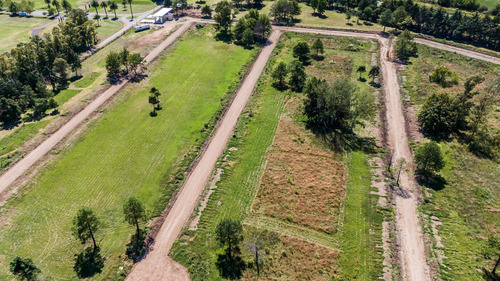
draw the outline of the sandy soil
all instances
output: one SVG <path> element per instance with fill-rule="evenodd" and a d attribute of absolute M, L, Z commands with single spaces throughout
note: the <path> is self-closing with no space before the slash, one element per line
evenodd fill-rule
<path fill-rule="evenodd" d="M 69 134 L 88 117 L 104 103 L 118 92 L 126 85 L 128 81 L 122 81 L 120 84 L 114 85 L 109 88 L 100 95 L 81 111 L 72 118 L 63 126 L 55 132 L 47 139 L 42 143 L 0 176 L 0 195 L 7 190 L 9 186 L 25 173 L 57 144 Z M 186 22 L 185 24 L 170 36 L 164 40 L 161 44 L 149 53 L 145 58 L 146 64 L 150 63 L 153 60 L 168 46 L 172 43 L 192 26 L 193 22 Z"/>

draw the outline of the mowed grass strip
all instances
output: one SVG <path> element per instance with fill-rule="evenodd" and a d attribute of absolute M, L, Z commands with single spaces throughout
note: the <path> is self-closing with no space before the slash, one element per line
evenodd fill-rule
<path fill-rule="evenodd" d="M 188 268 L 192 280 L 222 280 L 215 265 L 216 255 L 219 249 L 214 237 L 214 233 L 217 223 L 224 218 L 232 218 L 238 220 L 243 220 L 249 211 L 260 183 L 260 178 L 264 169 L 266 152 L 272 142 L 284 104 L 285 95 L 276 91 L 271 87 L 268 79 L 261 78 L 259 85 L 244 113 L 240 117 L 234 136 L 230 141 L 226 153 L 227 157 L 222 165 L 225 169 L 217 188 L 211 196 L 206 208 L 203 212 L 198 223 L 198 230 L 194 232 L 188 231 L 187 235 L 194 235 L 194 240 L 188 244 L 186 238 L 177 240 L 171 252 L 172 256 Z"/>
<path fill-rule="evenodd" d="M 8 52 L 18 44 L 21 43 L 28 42 L 29 40 L 31 29 L 48 21 L 49 20 L 44 18 L 24 17 L 12 17 L 6 14 L 0 14 L 0 25 L 2 29 L 1 33 L 0 48 L 0 53 Z"/>
<path fill-rule="evenodd" d="M 253 261 L 253 254 L 250 244 L 260 238 L 266 253 L 262 259 L 265 263 L 260 280 L 331 280 L 336 276 L 348 279 L 374 280 L 382 275 L 381 251 L 375 248 L 381 240 L 381 232 L 382 214 L 376 212 L 375 208 L 377 197 L 371 195 L 371 171 L 367 161 L 367 155 L 362 152 L 355 152 L 346 157 L 343 168 L 348 171 L 347 195 L 341 206 L 343 218 L 338 232 L 330 234 L 309 227 L 309 231 L 317 233 L 307 241 L 300 240 L 300 235 L 293 235 L 298 230 L 291 227 L 284 230 L 290 222 L 276 218 L 270 218 L 258 212 L 256 195 L 262 187 L 262 179 L 272 151 L 271 145 L 280 137 L 275 136 L 280 119 L 289 109 L 282 104 L 302 95 L 288 92 L 281 92 L 272 87 L 271 72 L 280 61 L 289 62 L 292 58 L 291 50 L 294 44 L 300 40 L 311 42 L 318 38 L 313 35 L 285 33 L 278 44 L 255 93 L 240 121 L 219 168 L 224 169 L 218 184 L 199 220 L 197 231 L 187 230 L 184 236 L 177 240 L 171 252 L 173 258 L 188 268 L 192 280 L 222 280 L 215 265 L 218 253 L 222 253 L 222 249 L 216 244 L 214 232 L 218 222 L 225 218 L 231 218 L 243 221 L 245 239 L 241 247 L 245 261 Z M 358 63 L 368 66 L 371 59 L 370 50 L 372 42 L 334 37 L 321 37 L 326 46 L 332 46 L 326 50 L 325 59 L 321 62 L 314 61 L 305 69 L 308 74 L 314 73 L 330 80 L 334 77 L 339 76 L 356 81 L 357 76 L 354 66 Z M 245 271 L 244 280 L 255 280 L 256 272 L 253 268 Z M 294 112 L 294 121 L 305 131 L 304 124 L 299 122 L 305 118 Z M 351 70 L 333 74 L 335 68 L 339 68 L 339 64 Z M 355 82 L 359 85 L 361 91 L 368 91 L 369 87 L 360 82 Z M 326 145 L 319 139 L 314 139 L 313 145 Z M 332 56 L 346 57 L 346 60 L 334 61 Z M 300 142 L 299 136 L 290 134 L 289 138 L 295 138 Z M 317 242 L 327 241 L 329 245 L 322 245 Z M 278 190 L 284 186 L 277 185 L 272 187 Z M 295 196 L 290 194 L 283 190 L 285 196 Z M 288 200 L 280 199 L 284 205 Z M 327 234 L 332 239 L 324 239 Z M 347 50 L 351 44 L 354 49 Z M 338 154 L 338 159 L 342 159 L 342 155 Z"/>
<path fill-rule="evenodd" d="M 32 257 L 45 276 L 58 280 L 77 279 L 73 271 L 73 256 L 84 248 L 71 235 L 71 221 L 79 207 L 86 206 L 93 208 L 103 223 L 103 229 L 95 235 L 107 260 L 103 273 L 94 279 L 111 280 L 118 270 L 118 256 L 123 253 L 133 228 L 123 221 L 122 204 L 131 195 L 136 196 L 146 204 L 147 209 L 151 210 L 166 191 L 162 181 L 174 167 L 176 162 L 195 146 L 201 143 L 201 131 L 219 108 L 221 99 L 225 96 L 229 85 L 237 78 L 243 66 L 252 60 L 254 52 L 234 45 L 219 42 L 197 31 L 189 33 L 170 51 L 155 64 L 147 81 L 131 86 L 121 94 L 123 101 L 107 112 L 82 136 L 81 140 L 65 153 L 28 186 L 24 195 L 12 199 L 2 210 L 2 216 L 7 217 L 0 230 L 0 280 L 11 278 L 8 272 L 8 262 L 16 256 Z M 152 85 L 162 92 L 162 109 L 154 119 L 149 114 L 152 108 L 148 101 L 149 89 Z"/>

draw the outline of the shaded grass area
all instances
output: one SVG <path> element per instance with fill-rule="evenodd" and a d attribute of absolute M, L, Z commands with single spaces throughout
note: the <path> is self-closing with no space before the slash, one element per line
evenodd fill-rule
<path fill-rule="evenodd" d="M 55 94 L 54 100 L 60 105 L 65 103 L 74 96 L 78 94 L 80 91 L 81 90 L 73 89 L 65 89 L 61 91 L 56 95 Z"/>
<path fill-rule="evenodd" d="M 26 17 L 12 17 L 6 14 L 0 14 L 0 25 L 2 28 L 1 32 L 0 49 L 0 53 L 7 52 L 14 48 L 17 44 L 21 43 L 28 42 L 31 34 L 31 29 L 48 21 L 49 20 L 44 18 Z"/>
<path fill-rule="evenodd" d="M 11 152 L 17 149 L 21 145 L 32 138 L 42 129 L 48 124 L 49 120 L 44 120 L 36 122 L 26 123 L 19 127 L 16 131 L 9 135 L 1 139 L 0 140 L 1 149 L 0 150 L 0 157 L 2 157 L 6 154 Z"/>
<path fill-rule="evenodd" d="M 266 169 L 265 165 L 269 150 L 275 136 L 280 117 L 284 109 L 283 102 L 298 96 L 288 91 L 279 91 L 272 87 L 271 71 L 278 62 L 291 60 L 290 48 L 298 39 L 305 40 L 313 39 L 308 35 L 286 33 L 278 44 L 255 93 L 240 120 L 234 136 L 220 161 L 219 169 L 223 169 L 222 176 L 199 220 L 197 230 L 186 230 L 181 238 L 176 241 L 171 252 L 172 257 L 187 267 L 193 280 L 221 280 L 215 265 L 216 255 L 221 252 L 214 238 L 215 228 L 218 222 L 227 217 L 244 221 L 245 240 L 242 244 L 244 259 L 252 265 L 253 260 L 252 243 L 261 243 L 263 268 L 262 280 L 330 280 L 337 277 L 346 280 L 357 279 L 374 280 L 382 274 L 381 249 L 375 248 L 381 242 L 381 225 L 383 214 L 375 212 L 375 198 L 370 194 L 371 174 L 366 155 L 361 152 L 353 152 L 346 160 L 349 165 L 348 189 L 338 232 L 330 234 L 320 233 L 308 228 L 301 231 L 301 226 L 290 221 L 271 218 L 262 220 L 255 212 L 253 202 L 255 196 L 261 186 L 261 178 Z M 255 264 L 245 272 L 245 280 L 256 280 Z M 303 117 L 294 115 L 294 121 L 304 130 Z M 314 232 L 314 235 L 306 235 L 305 240 L 298 238 L 297 232 Z M 331 40 L 341 46 L 343 38 L 333 38 L 320 37 L 326 40 Z M 311 143 L 316 146 L 325 146 L 323 140 L 318 138 Z M 314 62 L 305 70 L 310 74 L 318 64 Z M 367 58 L 364 53 L 352 52 L 353 57 Z M 323 70 L 323 75 L 328 75 L 332 69 L 327 69 Z M 294 135 L 289 138 L 295 137 L 300 143 L 300 138 Z M 371 43 L 366 45 L 368 49 Z"/>
<path fill-rule="evenodd" d="M 96 72 L 92 72 L 90 73 L 84 77 L 76 81 L 73 85 L 76 87 L 81 88 L 85 88 L 91 85 L 101 74 L 102 73 Z"/>
<path fill-rule="evenodd" d="M 158 210 L 172 192 L 168 183 L 171 174 L 183 160 L 185 156 L 198 149 L 204 138 L 210 131 L 210 122 L 221 109 L 221 100 L 229 97 L 228 88 L 239 82 L 239 74 L 256 53 L 237 46 L 218 42 L 201 31 L 191 31 L 177 45 L 150 68 L 151 74 L 148 80 L 131 86 L 122 93 L 112 109 L 106 110 L 100 120 L 92 124 L 88 130 L 72 148 L 64 152 L 29 185 L 23 189 L 22 194 L 12 198 L 2 210 L 2 215 L 10 218 L 0 230 L 0 251 L 3 255 L 0 267 L 0 279 L 8 278 L 7 262 L 17 255 L 32 257 L 45 276 L 58 280 L 77 279 L 72 269 L 74 254 L 79 252 L 82 247 L 71 235 L 71 221 L 79 207 L 86 206 L 93 208 L 103 223 L 102 228 L 96 235 L 101 248 L 101 254 L 106 257 L 104 272 L 92 279 L 111 280 L 117 279 L 120 271 L 118 267 L 123 262 L 117 257 L 123 253 L 133 229 L 123 221 L 122 204 L 129 196 L 134 195 L 144 202 L 151 215 L 158 215 Z M 163 95 L 161 99 L 163 108 L 154 119 L 148 115 L 152 109 L 147 100 L 151 86 L 157 87 Z"/>
<path fill-rule="evenodd" d="M 443 280 L 484 280 L 481 269 L 485 268 L 490 271 L 493 267 L 493 261 L 484 259 L 483 255 L 488 235 L 500 232 L 500 165 L 488 159 L 481 159 L 471 154 L 465 146 L 455 143 L 440 143 L 445 156 L 446 165 L 440 174 L 446 179 L 447 183 L 441 190 L 425 189 L 430 194 L 425 200 L 426 204 L 422 206 L 423 211 L 430 215 L 437 216 L 443 225 L 437 227 L 444 246 L 443 251 L 445 258 L 441 270 Z"/>

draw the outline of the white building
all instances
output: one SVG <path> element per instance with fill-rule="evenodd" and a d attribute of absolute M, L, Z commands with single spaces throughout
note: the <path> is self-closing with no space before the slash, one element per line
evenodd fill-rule
<path fill-rule="evenodd" d="M 162 24 L 167 20 L 173 20 L 173 14 L 171 13 L 173 9 L 171 8 L 163 8 L 159 10 L 159 11 L 152 15 L 153 20 L 154 18 L 154 23 L 158 24 Z"/>

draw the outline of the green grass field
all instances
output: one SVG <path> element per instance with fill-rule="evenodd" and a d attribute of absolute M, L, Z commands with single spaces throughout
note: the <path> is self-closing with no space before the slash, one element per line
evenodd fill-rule
<path fill-rule="evenodd" d="M 492 270 L 493 263 L 484 259 L 483 251 L 488 235 L 500 232 L 500 214 L 500 164 L 491 160 L 475 156 L 464 144 L 453 141 L 439 143 L 445 156 L 446 167 L 439 173 L 446 181 L 442 188 L 422 188 L 429 194 L 420 208 L 425 214 L 436 216 L 442 222 L 442 226 L 437 226 L 438 234 L 442 239 L 443 248 L 441 249 L 445 257 L 441 266 L 441 272 L 443 280 L 483 280 L 482 269 Z M 463 91 L 465 79 L 474 75 L 480 75 L 485 77 L 485 82 L 476 88 L 481 91 L 500 74 L 500 66 L 456 54 L 418 45 L 419 57 L 411 59 L 411 64 L 407 65 L 401 74 L 405 76 L 407 81 L 404 86 L 407 90 L 417 112 L 426 97 L 435 92 L 445 92 L 453 94 Z M 429 76 L 436 67 L 442 65 L 456 72 L 459 78 L 459 84 L 449 88 L 442 88 L 438 85 L 429 82 Z M 489 117 L 489 125 L 494 127 L 499 128 L 500 113 L 499 106 Z"/>
<path fill-rule="evenodd" d="M 105 39 L 117 31 L 122 28 L 123 24 L 121 23 L 123 22 L 106 19 L 107 20 L 100 20 L 99 23 L 97 30 L 97 37 L 98 41 L 101 41 Z M 57 22 L 45 28 L 42 32 L 44 34 L 50 34 L 54 28 L 55 27 L 57 26 Z"/>
<path fill-rule="evenodd" d="M 2 34 L 0 42 L 0 53 L 7 52 L 9 51 L 19 43 L 28 42 L 29 40 L 31 29 L 48 21 L 48 19 L 41 18 L 27 17 L 12 17 L 6 14 L 0 14 L 0 26 L 2 26 Z"/>
<path fill-rule="evenodd" d="M 220 161 L 220 166 L 223 170 L 221 178 L 198 222 L 198 230 L 185 230 L 186 236 L 176 241 L 171 253 L 174 258 L 188 268 L 192 280 L 221 280 L 215 265 L 216 256 L 220 251 L 214 238 L 215 227 L 220 220 L 227 217 L 244 221 L 246 239 L 243 245 L 251 244 L 256 228 L 262 230 L 262 224 L 256 225 L 250 209 L 260 185 L 260 180 L 265 168 L 266 155 L 275 135 L 277 126 L 284 108 L 284 103 L 292 93 L 279 91 L 272 87 L 271 71 L 280 60 L 288 61 L 292 58 L 290 50 L 294 43 L 300 40 L 310 41 L 318 37 L 314 35 L 286 33 L 278 44 L 264 74 L 260 79 L 258 87 L 240 120 L 233 137 L 228 144 L 228 149 Z M 338 259 L 332 261 L 335 265 L 335 271 L 347 280 L 361 277 L 371 281 L 381 275 L 381 255 L 375 244 L 380 242 L 380 226 L 383 215 L 374 211 L 375 199 L 371 194 L 371 171 L 365 154 L 361 152 L 353 152 L 346 159 L 349 176 L 343 223 L 343 228 L 336 233 L 331 235 L 307 230 L 315 235 L 308 238 L 321 240 L 320 247 L 335 248 L 341 250 Z M 314 61 L 306 69 L 309 74 L 315 73 L 330 80 L 332 76 L 343 75 L 345 73 L 332 73 L 332 64 L 327 57 L 331 55 L 347 56 L 351 61 L 345 65 L 360 63 L 367 64 L 370 60 L 369 51 L 372 43 L 353 39 L 331 37 L 325 42 L 326 60 L 319 62 Z M 281 244 L 268 247 L 274 252 L 268 254 L 270 259 L 278 257 L 277 263 L 289 263 L 280 253 L 290 247 Z M 298 272 L 282 272 L 283 268 L 272 270 L 271 279 L 286 280 Z M 284 233 L 292 233 L 298 237 L 303 236 L 285 222 L 281 222 L 277 228 Z M 342 49 L 352 43 L 360 47 L 358 52 L 347 51 Z M 352 66 L 346 75 L 356 81 L 357 76 Z M 244 257 L 251 260 L 251 255 L 246 246 L 242 246 Z M 307 264 L 312 258 L 312 253 L 301 256 Z M 244 280 L 254 280 L 248 274 Z M 328 37 L 318 36 L 326 41 Z M 362 90 L 365 86 L 358 82 Z M 326 270 L 321 274 L 324 279 Z M 304 278 L 314 274 L 310 272 Z M 367 265 L 360 269 L 360 264 Z M 270 218 L 269 222 L 276 221 Z"/>
<path fill-rule="evenodd" d="M 483 253 L 488 235 L 500 232 L 500 214 L 498 210 L 500 206 L 500 165 L 490 160 L 479 158 L 470 153 L 464 145 L 455 142 L 451 143 L 440 143 L 445 156 L 446 166 L 440 173 L 447 182 L 442 190 L 426 189 L 431 195 L 425 199 L 426 203 L 421 208 L 425 213 L 438 217 L 443 225 L 436 228 L 444 246 L 442 250 L 445 257 L 441 270 L 443 280 L 483 280 L 482 268 L 491 271 L 494 264 L 494 260 L 484 260 Z M 439 207 L 438 211 L 434 207 Z"/>
<path fill-rule="evenodd" d="M 71 149 L 61 152 L 52 164 L 47 168 L 28 186 L 24 188 L 22 194 L 11 199 L 2 209 L 2 216 L 10 219 L 0 228 L 0 279 L 11 278 L 7 274 L 7 264 L 16 255 L 32 257 L 42 270 L 44 276 L 59 280 L 77 279 L 72 269 L 74 255 L 84 248 L 71 236 L 71 220 L 81 206 L 88 206 L 93 208 L 103 222 L 103 229 L 96 234 L 104 255 L 107 259 L 103 273 L 93 279 L 104 280 L 114 280 L 119 270 L 119 255 L 123 253 L 133 229 L 123 221 L 122 204 L 127 197 L 134 195 L 141 199 L 150 211 L 160 202 L 165 202 L 168 192 L 166 184 L 171 173 L 187 153 L 203 141 L 203 128 L 220 108 L 221 99 L 228 96 L 226 92 L 230 84 L 239 82 L 239 74 L 256 53 L 237 46 L 218 42 L 206 35 L 207 26 L 204 30 L 191 32 L 153 66 L 148 80 L 131 86 L 121 93 L 113 108 L 106 111 L 100 120 L 92 124 L 89 129 Z M 163 108 L 156 117 L 150 117 L 151 105 L 147 102 L 148 92 L 153 85 L 162 92 Z"/>

